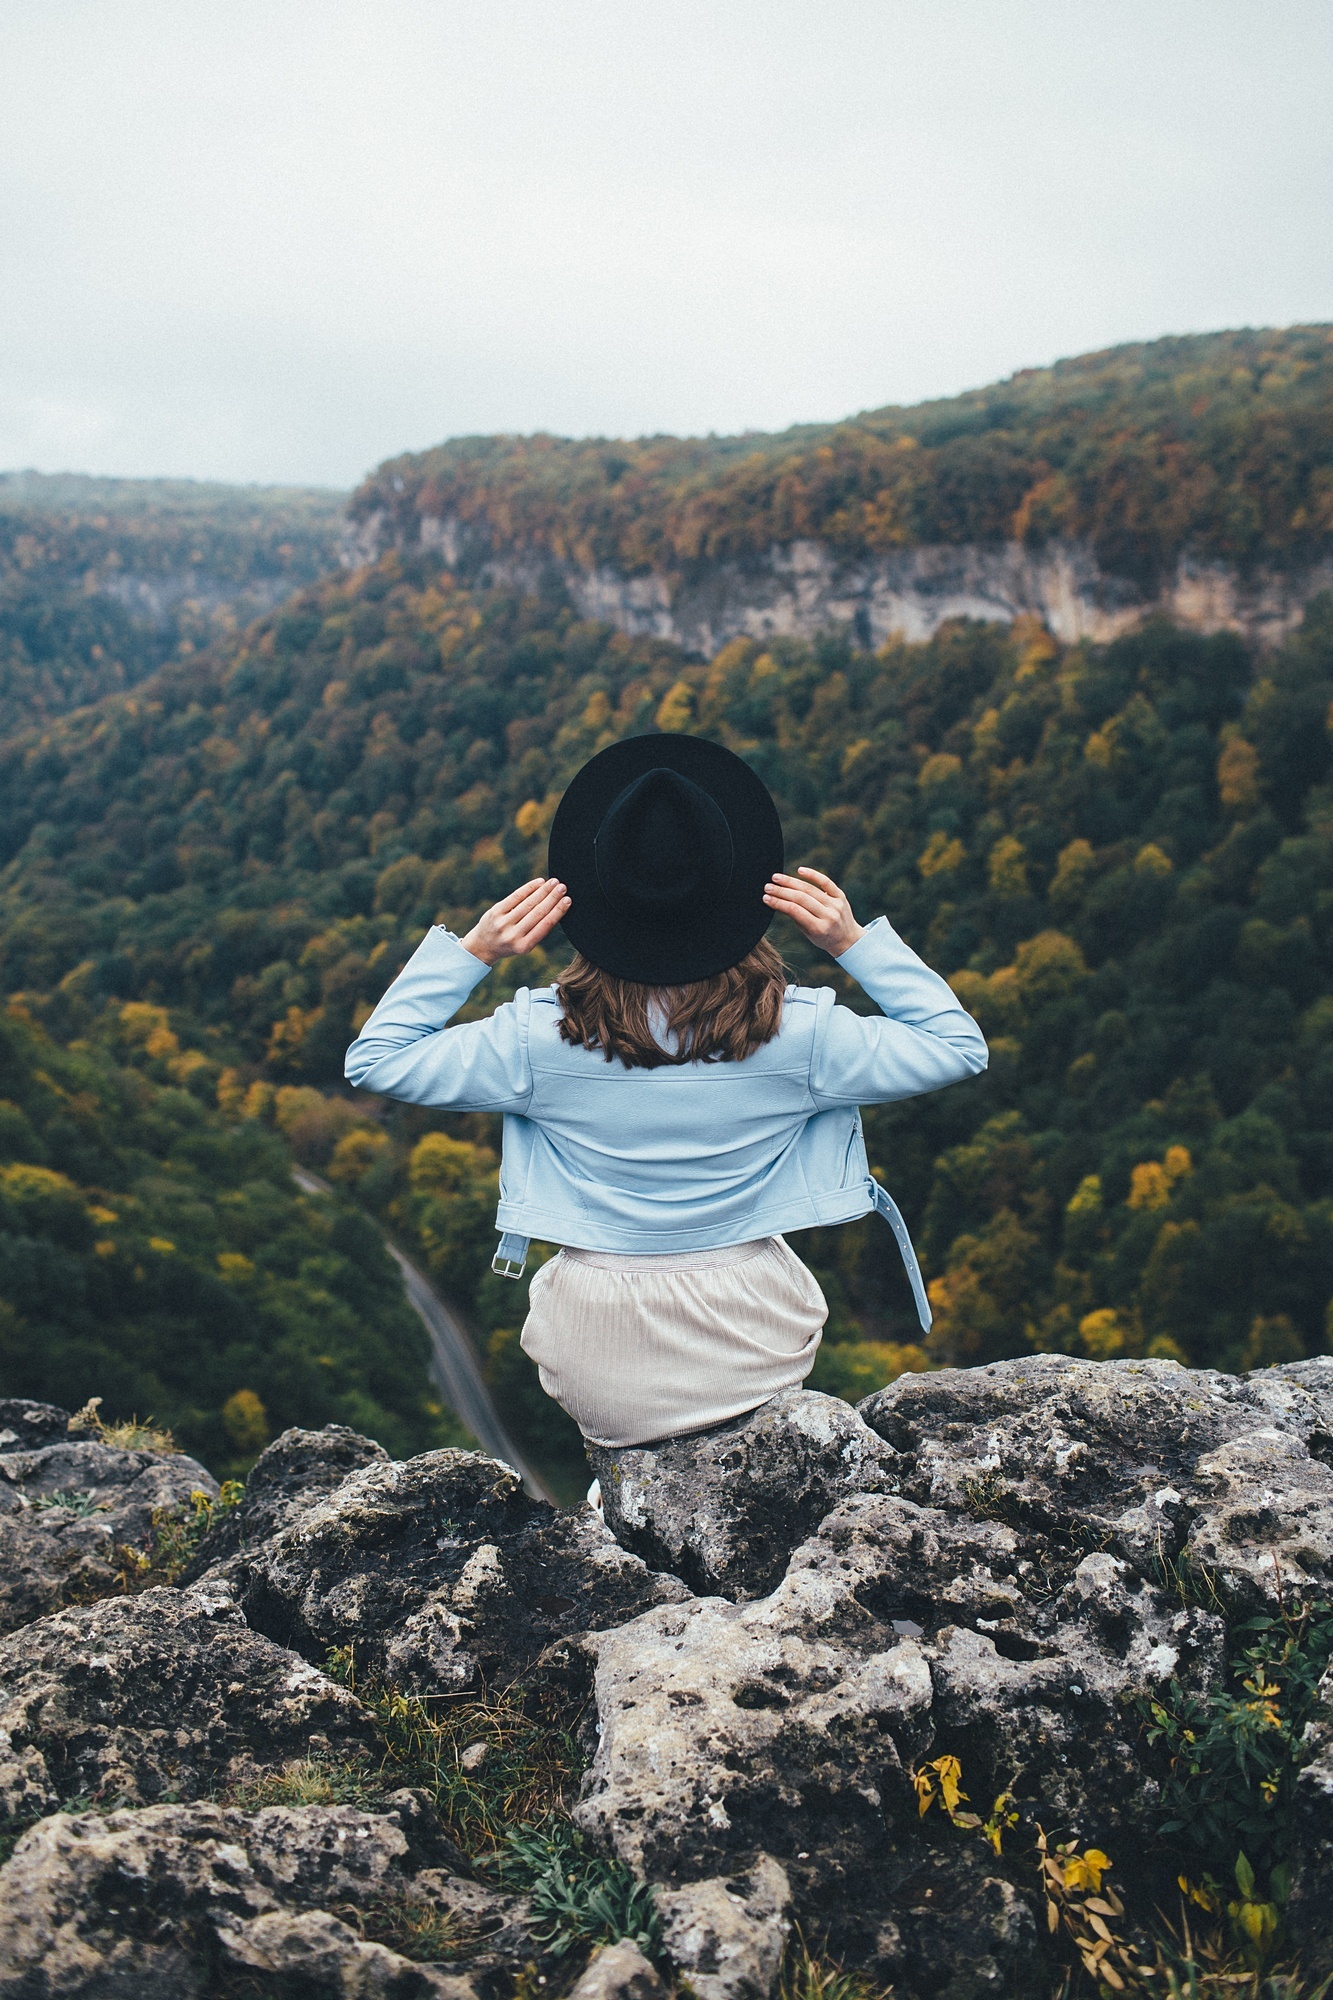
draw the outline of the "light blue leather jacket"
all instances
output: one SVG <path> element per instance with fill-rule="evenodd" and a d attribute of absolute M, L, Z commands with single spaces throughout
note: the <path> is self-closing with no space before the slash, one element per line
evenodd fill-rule
<path fill-rule="evenodd" d="M 895 1230 L 924 1329 L 931 1318 L 917 1261 L 899 1211 L 869 1172 L 858 1106 L 920 1095 L 981 1071 L 988 1061 L 984 1036 L 947 987 L 880 917 L 838 961 L 882 1010 L 869 1018 L 838 1005 L 830 988 L 788 987 L 779 1034 L 743 1061 L 633 1069 L 561 1040 L 556 989 L 521 990 L 486 1019 L 449 1028 L 446 1024 L 489 970 L 445 930 L 433 928 L 371 1015 L 346 1056 L 346 1076 L 356 1086 L 414 1104 L 504 1114 L 496 1268 L 520 1276 L 530 1238 L 576 1247 L 642 1255 L 723 1246 L 798 1229 L 846 1222 L 878 1208 Z"/>

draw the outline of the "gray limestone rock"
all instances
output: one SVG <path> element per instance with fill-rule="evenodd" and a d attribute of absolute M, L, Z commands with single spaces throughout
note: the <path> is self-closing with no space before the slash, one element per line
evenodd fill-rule
<path fill-rule="evenodd" d="M 336 1489 L 351 1474 L 368 1465 L 389 1463 L 389 1456 L 383 1447 L 342 1425 L 330 1424 L 319 1430 L 287 1429 L 263 1451 L 248 1475 L 240 1504 L 209 1530 L 180 1581 L 186 1585 L 244 1551 L 255 1548 L 292 1523 Z"/>
<path fill-rule="evenodd" d="M 124 1449 L 77 1437 L 61 1437 L 37 1446 L 12 1444 L 0 1452 L 0 1632 L 12 1631 L 60 1605 L 104 1596 L 121 1587 L 116 1561 L 117 1548 L 147 1549 L 152 1544 L 156 1512 L 187 1506 L 194 1490 L 216 1496 L 217 1484 L 202 1466 L 185 1455 Z M 29 1412 L 48 1406 L 22 1405 Z"/>
<path fill-rule="evenodd" d="M 1000 1871 L 985 1851 L 960 1847 L 907 1887 L 900 1905 L 901 1927 L 894 1926 L 896 1936 L 885 1941 L 879 1962 L 894 1980 L 896 1989 L 931 1995 L 931 2000 L 1020 2000 L 1059 1992 L 1059 1976 L 1041 1964 L 1038 1930 L 1031 1899 Z"/>
<path fill-rule="evenodd" d="M 654 1575 L 639 1558 L 623 1549 L 588 1508 L 565 1513 L 527 1497 L 512 1470 L 480 1454 L 444 1449 L 401 1463 L 377 1461 L 364 1466 L 258 1547 L 241 1555 L 234 1571 L 239 1601 L 251 1627 L 319 1662 L 332 1647 L 354 1646 L 359 1669 L 381 1672 L 400 1686 L 434 1692 L 463 1691 L 480 1681 L 500 1687 L 519 1677 L 560 1636 L 621 1623 L 647 1606 L 687 1595 L 676 1579 Z"/>
<path fill-rule="evenodd" d="M 593 1955 L 587 1967 L 570 1991 L 568 2000 L 667 2000 L 667 1987 L 654 1967 L 633 1943 L 623 1940 L 618 1943 L 601 1947 Z"/>
<path fill-rule="evenodd" d="M 845 1496 L 861 1491 L 894 1489 L 896 1457 L 845 1402 L 802 1389 L 780 1393 L 757 1410 L 708 1431 L 637 1448 L 589 1448 L 589 1460 L 600 1482 L 607 1524 L 620 1541 L 654 1568 L 674 1572 L 695 1592 L 738 1598 L 760 1597 L 777 1585 L 792 1551 Z"/>
<path fill-rule="evenodd" d="M 448 1878 L 422 1871 L 415 1800 L 407 1794 L 376 1815 L 345 1807 L 272 1807 L 251 1815 L 205 1803 L 50 1817 L 25 1836 L 0 1874 L 0 2000 L 59 1994 L 63 2000 L 96 2000 L 131 1991 L 143 2000 L 183 2000 L 256 1991 L 251 1975 L 267 1974 L 279 1982 L 264 1990 L 322 2000 L 464 2000 L 475 1991 L 468 1969 L 485 1945 L 478 1927 L 459 1917 L 457 1963 L 417 1963 L 374 1937 L 387 1912 L 401 1917 L 415 1906 L 448 1911 Z"/>
<path fill-rule="evenodd" d="M 913 1909 L 940 1903 L 923 1895 L 941 1864 L 933 1823 L 923 1827 L 911 1771 L 942 1754 L 960 1758 L 968 1791 L 983 1811 L 1004 1790 L 1030 1826 L 1043 1817 L 1085 1837 L 1136 1841 L 1157 1800 L 1157 1785 L 1139 1758 L 1133 1696 L 1159 1693 L 1173 1676 L 1199 1691 L 1213 1683 L 1221 1662 L 1222 1621 L 1167 1597 L 1107 1551 L 1051 1565 L 1044 1537 L 881 1493 L 849 1497 L 793 1555 L 780 1586 L 766 1598 L 738 1604 L 715 1598 L 658 1608 L 582 1644 L 596 1659 L 594 1688 L 600 1735 L 576 1819 L 638 1871 L 675 1886 L 745 1868 L 765 1853 L 787 1869 L 801 1920 L 831 1932 L 841 1954 L 892 1979 L 916 1951 Z M 1011 1979 L 1032 1938 L 1021 1949 L 996 1946 L 997 1979 Z"/>
<path fill-rule="evenodd" d="M 415 1964 L 378 1942 L 362 1938 L 347 1923 L 324 1911 L 295 1912 L 277 1909 L 221 1928 L 218 1937 L 225 1957 L 233 1966 L 280 1981 L 279 1992 L 316 1996 L 356 1996 L 356 2000 L 474 2000 L 478 1990 L 469 1978 L 445 1974 L 434 1966 Z"/>
<path fill-rule="evenodd" d="M 0 1642 L 0 1807 L 9 1821 L 25 1822 L 62 1799 L 141 1804 L 164 1798 L 194 1798 L 310 1755 L 363 1758 L 377 1767 L 384 1749 L 371 1717 L 353 1697 L 296 1655 L 248 1629 L 231 1600 L 201 1587 L 189 1592 L 161 1589 L 56 1612 Z"/>
<path fill-rule="evenodd" d="M 804 1571 L 767 1599 L 736 1606 L 717 1598 L 661 1607 L 583 1644 L 596 1655 L 595 1697 L 601 1735 L 576 1820 L 631 1867 L 655 1881 L 677 1884 L 736 1871 L 765 1851 L 795 1870 L 798 1855 L 812 1897 L 862 1875 L 859 1893 L 888 1895 L 895 1879 L 917 1865 L 920 1847 L 908 1770 L 932 1743 L 929 1659 L 918 1640 L 897 1639 L 855 1604 L 853 1590 Z"/>
<path fill-rule="evenodd" d="M 370 1712 L 318 1669 L 331 1646 L 354 1646 L 359 1669 L 440 1699 L 522 1679 L 591 1756 L 575 1818 L 595 1845 L 655 1885 L 675 1974 L 702 2000 L 773 2000 L 789 1927 L 904 2000 L 1025 2000 L 1058 1986 L 1031 1859 L 1035 1830 L 1106 1847 L 1131 1906 L 1149 1910 L 1175 1865 L 1156 1840 L 1163 1769 L 1141 1733 L 1143 1705 L 1173 1682 L 1204 1695 L 1225 1671 L 1228 1627 L 1262 1605 L 1333 1589 L 1333 1360 L 1304 1362 L 1237 1379 L 1160 1362 L 1101 1364 L 1041 1357 L 902 1380 L 861 1407 L 795 1391 L 739 1422 L 649 1450 L 598 1455 L 611 1533 L 586 1509 L 562 1514 L 526 1497 L 509 1469 L 474 1453 L 434 1452 L 401 1465 L 344 1429 L 284 1434 L 257 1465 L 244 1504 L 208 1538 L 190 1587 L 55 1609 L 0 1641 L 0 1816 L 24 1834 L 0 1880 L 0 2000 L 67 1992 L 230 2000 L 358 1995 L 500 2000 L 537 1965 L 559 1989 L 570 1969 L 543 1961 L 526 1901 L 474 1878 L 423 1794 L 369 1792 L 370 1808 L 263 1807 L 245 1785 L 309 1755 L 381 1765 L 385 1747 Z M 41 1561 L 106 1504 L 128 1539 L 207 1476 L 186 1462 L 45 1435 L 42 1415 L 16 1416 L 0 1449 L 0 1535 L 61 1511 Z M 1324 1918 L 1333 1884 L 1333 1685 L 1327 1684 L 1297 1788 L 1299 1827 L 1288 1941 L 1312 1981 L 1333 1971 Z M 631 1946 L 599 1951 L 577 1985 L 579 2000 L 663 2000 L 659 1977 Z M 958 1758 L 968 1807 L 984 1818 L 1001 1792 L 1015 1820 L 999 1846 L 920 1796 L 916 1781 L 940 1758 Z M 453 1954 L 421 1963 L 425 1935 Z"/>
<path fill-rule="evenodd" d="M 777 1983 L 790 1926 L 790 1891 L 784 1870 L 770 1856 L 759 1854 L 750 1867 L 729 1877 L 699 1881 L 659 1895 L 665 1945 L 675 1965 L 701 2000 L 767 2000 Z"/>
<path fill-rule="evenodd" d="M 0 1453 L 34 1449 L 67 1437 L 71 1413 L 58 1406 L 26 1399 L 0 1398 Z"/>
<path fill-rule="evenodd" d="M 1208 1572 L 1237 1612 L 1276 1602 L 1283 1590 L 1333 1587 L 1333 1355 L 1235 1378 L 1166 1361 L 1088 1362 L 1054 1354 L 1017 1361 L 903 1377 L 858 1406 L 865 1421 L 900 1454 L 900 1491 L 921 1503 L 1022 1524 L 1066 1549 L 1106 1547 L 1169 1584 L 1181 1564 Z"/>

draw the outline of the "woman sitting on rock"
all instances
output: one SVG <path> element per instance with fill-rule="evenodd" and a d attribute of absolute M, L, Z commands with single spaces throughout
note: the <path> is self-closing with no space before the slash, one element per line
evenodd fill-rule
<path fill-rule="evenodd" d="M 493 905 L 463 939 L 433 928 L 367 1021 L 348 1054 L 345 1073 L 355 1086 L 423 1106 L 505 1114 L 495 1269 L 521 1276 L 531 1237 L 563 1246 L 533 1277 L 522 1341 L 544 1384 L 593 1444 L 623 1448 L 703 1429 L 750 1411 L 804 1380 L 814 1362 L 828 1305 L 781 1232 L 848 1221 L 877 1208 L 893 1226 L 925 1329 L 931 1314 L 903 1218 L 869 1172 L 858 1107 L 923 1094 L 981 1071 L 988 1059 L 983 1036 L 947 987 L 880 917 L 862 929 L 838 885 L 813 868 L 786 875 L 780 822 L 765 785 L 741 759 L 706 739 L 666 735 L 626 739 L 594 756 L 568 787 L 551 828 L 548 878 L 530 882 Z M 554 986 L 517 994 L 486 1020 L 446 1026 L 496 961 L 537 947 L 560 922 L 577 954 Z M 882 1012 L 867 1018 L 835 1003 L 831 989 L 793 986 L 764 932 L 781 911 L 859 983 Z"/>

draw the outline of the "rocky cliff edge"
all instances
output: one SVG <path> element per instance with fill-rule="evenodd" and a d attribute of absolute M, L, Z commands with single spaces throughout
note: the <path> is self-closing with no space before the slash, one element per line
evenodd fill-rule
<path fill-rule="evenodd" d="M 72 1433 L 67 1412 L 21 1402 L 0 1410 L 0 1999 L 322 2000 L 334 1997 L 627 2000 L 813 1998 L 834 1964 L 856 1975 L 846 1993 L 920 2000 L 1168 1990 L 1169 1918 L 1184 1896 L 1197 1934 L 1232 1963 L 1299 1965 L 1302 1994 L 1333 1973 L 1333 1673 L 1333 1356 L 1233 1378 L 1159 1362 L 1094 1363 L 1047 1357 L 903 1378 L 859 1407 L 796 1391 L 719 1430 L 651 1449 L 594 1454 L 607 1520 L 530 1500 L 506 1466 L 453 1450 L 398 1463 L 348 1430 L 289 1431 L 264 1452 L 239 1499 L 186 1458 Z"/>

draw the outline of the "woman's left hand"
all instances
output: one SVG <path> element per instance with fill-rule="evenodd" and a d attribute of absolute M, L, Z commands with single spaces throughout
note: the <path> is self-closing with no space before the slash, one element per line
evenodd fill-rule
<path fill-rule="evenodd" d="M 863 934 L 863 927 L 857 923 L 846 895 L 830 877 L 812 868 L 800 867 L 797 877 L 776 873 L 767 884 L 764 900 L 769 907 L 791 917 L 812 941 L 834 957 L 842 956 Z"/>
<path fill-rule="evenodd" d="M 557 924 L 571 906 L 563 884 L 553 878 L 537 878 L 514 891 L 487 910 L 461 942 L 464 948 L 488 966 L 493 966 L 502 958 L 521 955 L 535 948 Z"/>

